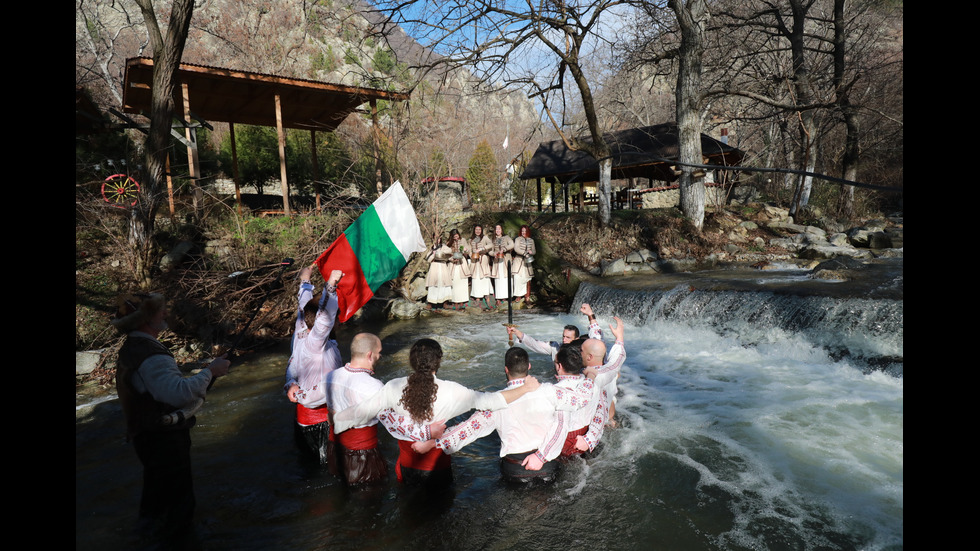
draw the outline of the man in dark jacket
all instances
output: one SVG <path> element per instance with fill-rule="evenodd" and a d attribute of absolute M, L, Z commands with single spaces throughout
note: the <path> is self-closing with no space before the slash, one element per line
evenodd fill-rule
<path fill-rule="evenodd" d="M 227 374 L 231 363 L 224 357 L 216 359 L 194 376 L 184 377 L 170 351 L 157 338 L 167 326 L 166 319 L 169 314 L 164 297 L 158 294 L 122 296 L 113 325 L 128 337 L 119 352 L 116 379 L 117 391 L 127 420 L 127 439 L 131 441 L 144 468 L 143 489 L 139 513 L 141 526 L 156 531 L 154 535 L 177 547 L 189 537 L 195 505 L 190 460 L 190 429 L 196 422 L 194 414 L 201 406 L 212 380 Z"/>

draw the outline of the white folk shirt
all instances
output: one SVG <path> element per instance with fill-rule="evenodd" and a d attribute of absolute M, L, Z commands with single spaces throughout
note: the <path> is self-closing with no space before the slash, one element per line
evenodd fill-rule
<path fill-rule="evenodd" d="M 330 411 L 337 412 L 356 405 L 369 398 L 381 390 L 383 383 L 374 377 L 371 369 L 354 368 L 349 363 L 342 368 L 331 371 L 327 376 L 327 404 Z M 353 428 L 360 428 L 377 424 L 377 418 L 372 418 L 366 423 Z"/>
<path fill-rule="evenodd" d="M 507 445 L 502 445 L 501 456 L 535 450 L 543 463 L 558 456 L 562 449 L 571 419 L 571 412 L 589 410 L 597 395 L 592 381 L 581 374 L 573 381 L 568 381 L 563 387 L 544 383 L 536 390 L 512 402 L 508 408 L 495 411 L 477 411 L 467 422 L 454 426 L 452 430 L 460 429 L 452 438 L 459 440 L 456 444 L 447 441 L 445 436 L 437 441 L 437 446 L 443 448 L 448 453 L 452 453 L 470 442 L 506 426 L 509 421 L 515 424 L 528 419 L 528 415 L 508 415 L 505 423 L 501 425 L 496 415 L 507 412 L 526 397 L 534 396 L 533 402 L 518 407 L 535 409 L 535 425 L 539 416 L 552 423 L 542 433 L 529 426 L 526 430 L 536 432 L 537 438 L 520 436 L 520 440 Z M 403 440 L 414 441 L 425 441 L 431 438 L 428 425 L 415 424 L 407 414 L 400 414 L 389 408 L 382 411 L 377 417 L 391 434 Z M 508 389 L 524 385 L 524 378 L 518 382 L 510 381 Z M 470 430 L 480 429 L 481 434 L 469 438 Z M 490 419 L 489 424 L 482 427 L 482 419 Z M 502 442 L 505 435 L 501 432 Z"/>
<path fill-rule="evenodd" d="M 558 351 L 563 343 L 555 341 L 547 343 L 538 340 L 526 334 L 524 334 L 522 339 L 518 341 L 523 344 L 530 350 L 537 353 L 550 355 L 554 362 Z M 601 328 L 597 322 L 593 321 L 589 326 L 589 330 L 588 334 L 589 338 L 602 340 L 602 332 Z"/>
<path fill-rule="evenodd" d="M 411 423 L 411 415 L 399 404 L 403 390 L 408 385 L 408 377 L 403 377 L 389 381 L 377 393 L 355 406 L 344 409 L 334 416 L 334 430 L 338 433 L 354 427 L 363 426 L 387 409 L 405 422 Z M 508 407 L 505 398 L 497 393 L 485 393 L 472 390 L 452 381 L 445 381 L 435 377 L 438 388 L 431 418 L 417 425 L 427 425 L 436 420 L 448 420 L 475 408 L 480 409 L 494 410 Z M 393 437 L 400 440 L 415 441 L 420 439 L 398 431 L 392 432 L 389 423 L 384 423 Z"/>
<path fill-rule="evenodd" d="M 288 389 L 293 383 L 298 385 L 297 399 L 300 404 L 308 408 L 316 408 L 326 404 L 326 376 L 340 365 L 341 361 L 339 350 L 327 346 L 328 338 L 336 319 L 338 304 L 336 289 L 325 287 L 320 302 L 320 308 L 316 316 L 313 328 L 308 331 L 297 331 L 294 336 L 292 355 L 288 364 L 284 389 Z"/>
<path fill-rule="evenodd" d="M 567 433 L 579 430 L 585 427 L 589 427 L 585 437 L 590 449 L 594 449 L 603 431 L 608 416 L 609 406 L 613 399 L 609 394 L 610 387 L 615 388 L 616 380 L 626 357 L 624 345 L 621 341 L 617 341 L 609 351 L 607 355 L 608 361 L 597 369 L 598 374 L 594 382 L 594 393 L 587 406 L 572 412 L 570 424 L 564 427 L 554 424 L 549 432 L 548 439 L 561 438 L 563 442 Z M 565 375 L 558 377 L 557 387 L 571 388 L 579 384 L 584 375 Z"/>
<path fill-rule="evenodd" d="M 508 408 L 496 411 L 478 411 L 467 420 L 448 431 L 436 442 L 438 447 L 451 454 L 482 437 L 497 431 L 501 441 L 500 456 L 537 451 L 541 459 L 546 462 L 557 458 L 562 450 L 565 438 L 553 438 L 549 441 L 544 441 L 555 423 L 567 428 L 570 417 L 569 411 L 558 411 L 559 401 L 553 384 L 542 384 L 538 390 L 524 395 L 510 404 Z M 508 382 L 508 389 L 524 385 L 524 379 L 517 379 Z"/>

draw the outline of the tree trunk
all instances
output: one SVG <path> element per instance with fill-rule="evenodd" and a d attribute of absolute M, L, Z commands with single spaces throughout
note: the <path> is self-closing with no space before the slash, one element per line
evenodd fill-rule
<path fill-rule="evenodd" d="M 602 225 L 608 227 L 611 221 L 611 181 L 612 159 L 608 157 L 599 163 L 598 202 L 598 214 Z"/>
<path fill-rule="evenodd" d="M 789 40 L 793 66 L 792 90 L 798 105 L 805 106 L 812 105 L 814 96 L 804 42 L 807 13 L 812 5 L 812 1 L 802 0 L 790 0 L 789 4 L 792 14 L 792 27 L 781 26 L 782 34 Z M 810 172 L 815 161 L 816 139 L 815 133 L 816 127 L 814 111 L 807 106 L 801 111 L 797 112 L 798 123 L 803 156 L 803 169 Z M 799 209 L 807 204 L 813 177 L 808 176 L 800 179 L 790 211 L 791 216 L 796 216 Z"/>
<path fill-rule="evenodd" d="M 610 157 L 611 151 L 604 139 L 601 132 L 593 96 L 587 79 L 580 65 L 576 63 L 569 63 L 569 70 L 575 81 L 582 100 L 583 110 L 589 127 L 592 143 L 584 147 L 580 144 L 576 144 L 600 162 L 599 180 L 597 188 L 598 200 L 598 214 L 600 222 L 603 227 L 608 227 L 611 222 L 611 179 L 612 161 Z M 576 59 L 579 45 L 575 45 L 574 54 L 568 54 L 572 59 Z"/>
<path fill-rule="evenodd" d="M 858 175 L 858 163 L 860 155 L 859 126 L 855 113 L 850 109 L 844 109 L 845 124 L 846 128 L 845 146 L 842 165 L 842 178 L 851 181 L 857 181 Z M 840 216 L 849 219 L 854 216 L 854 186 L 844 185 L 841 190 L 840 209 Z"/>
<path fill-rule="evenodd" d="M 845 143 L 842 164 L 842 178 L 846 180 L 857 181 L 860 152 L 860 125 L 856 114 L 851 104 L 848 91 L 849 87 L 845 82 L 845 72 L 847 65 L 846 44 L 847 32 L 845 16 L 845 6 L 846 0 L 835 0 L 834 5 L 834 86 L 836 91 L 838 107 L 843 117 L 846 131 L 845 136 Z M 854 216 L 854 186 L 842 186 L 839 204 L 840 215 L 849 219 Z"/>
<path fill-rule="evenodd" d="M 675 93 L 678 130 L 680 171 L 679 181 L 681 209 L 699 231 L 703 228 L 705 205 L 705 191 L 703 179 L 694 176 L 692 164 L 702 164 L 701 129 L 701 99 L 700 95 L 701 85 L 702 57 L 704 51 L 705 29 L 709 16 L 705 0 L 670 0 L 669 4 L 675 14 L 681 30 L 681 43 L 679 53 L 679 67 Z"/>
<path fill-rule="evenodd" d="M 160 31 L 151 0 L 136 0 L 142 11 L 152 47 L 154 60 L 151 103 L 150 126 L 144 147 L 146 166 L 141 199 L 132 211 L 130 227 L 130 243 L 134 248 L 136 276 L 143 288 L 150 286 L 150 269 L 152 257 L 152 239 L 155 216 L 163 197 L 165 186 L 166 168 L 174 108 L 174 93 L 176 78 L 194 6 L 193 0 L 174 0 L 165 39 Z"/>

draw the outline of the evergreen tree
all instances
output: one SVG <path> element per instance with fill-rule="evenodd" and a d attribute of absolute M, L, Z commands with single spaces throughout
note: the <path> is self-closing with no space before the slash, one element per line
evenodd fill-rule
<path fill-rule="evenodd" d="M 481 140 L 469 162 L 466 177 L 474 202 L 496 206 L 503 198 L 504 194 L 499 182 L 500 173 L 496 157 L 490 145 L 486 140 Z"/>

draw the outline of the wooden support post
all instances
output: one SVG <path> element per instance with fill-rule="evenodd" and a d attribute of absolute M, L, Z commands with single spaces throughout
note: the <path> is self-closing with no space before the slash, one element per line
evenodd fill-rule
<path fill-rule="evenodd" d="M 312 164 L 315 198 L 315 212 L 319 213 L 321 209 L 321 205 L 320 201 L 321 197 L 319 179 L 320 179 L 318 159 L 317 150 L 316 133 L 315 129 L 311 129 L 311 148 Z"/>
<path fill-rule="evenodd" d="M 372 123 L 372 131 L 375 159 L 375 170 L 377 190 L 379 198 L 383 192 L 381 177 L 382 177 L 382 166 L 379 128 L 378 124 L 377 101 L 373 97 L 370 101 L 370 107 Z"/>
<path fill-rule="evenodd" d="M 551 201 L 551 207 L 552 213 L 556 213 L 555 181 L 554 179 L 550 182 L 551 194 L 550 193 Z"/>
<path fill-rule="evenodd" d="M 540 177 L 536 179 L 537 189 L 537 209 L 539 213 L 543 210 L 542 199 L 541 179 Z"/>
<path fill-rule="evenodd" d="M 191 180 L 192 188 L 192 198 L 194 214 L 195 219 L 199 220 L 200 216 L 201 202 L 203 202 L 203 193 L 200 187 L 199 182 L 200 177 L 198 144 L 196 138 L 196 129 L 189 127 L 185 127 L 185 136 L 188 142 L 187 152 L 189 169 L 189 176 Z M 181 86 L 183 98 L 183 116 L 184 122 L 189 124 L 191 111 L 190 107 L 189 88 L 187 83 L 182 83 Z"/>
<path fill-rule="evenodd" d="M 275 107 L 280 159 L 280 165 L 282 188 L 283 208 L 285 216 L 291 216 L 291 211 L 289 203 L 288 184 L 286 168 L 285 145 L 285 131 L 283 126 L 280 94 L 275 94 Z"/>
<path fill-rule="evenodd" d="M 171 220 L 175 215 L 175 208 L 173 194 L 173 188 L 172 177 L 170 167 L 170 156 L 169 151 L 166 158 L 166 177 L 168 193 L 170 213 Z"/>
<path fill-rule="evenodd" d="M 237 207 L 237 211 L 239 216 L 243 215 L 243 211 L 240 184 L 240 175 L 238 163 L 236 139 L 235 135 L 234 124 L 233 122 L 229 122 L 230 141 L 231 145 L 233 177 Z"/>

